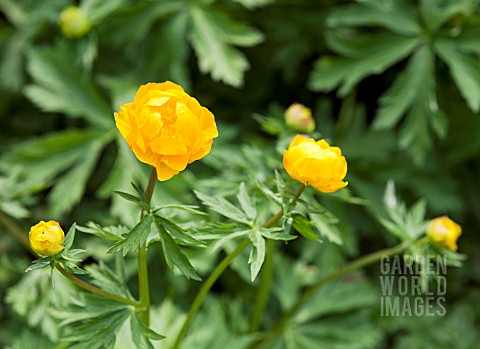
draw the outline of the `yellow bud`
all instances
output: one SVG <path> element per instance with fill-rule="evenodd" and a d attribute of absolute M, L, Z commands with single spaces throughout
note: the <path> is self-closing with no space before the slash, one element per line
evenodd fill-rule
<path fill-rule="evenodd" d="M 347 186 L 348 182 L 343 182 L 347 172 L 347 163 L 345 158 L 338 147 L 332 147 L 324 140 L 315 141 L 313 138 L 307 138 L 298 134 L 293 140 L 288 149 L 284 151 L 283 162 L 286 170 L 292 178 L 297 180 L 306 185 L 310 185 L 325 193 L 334 192 Z"/>
<path fill-rule="evenodd" d="M 427 230 L 427 234 L 432 240 L 449 249 L 457 251 L 458 247 L 456 243 L 458 239 L 462 232 L 461 226 L 456 223 L 452 220 L 446 216 L 442 216 L 431 220 L 428 226 Z"/>
<path fill-rule="evenodd" d="M 304 132 L 308 133 L 312 132 L 315 128 L 315 122 L 312 116 L 311 109 L 306 107 L 299 103 L 294 103 L 289 106 L 285 113 L 285 121 L 287 125 L 292 129 L 299 132 Z"/>
<path fill-rule="evenodd" d="M 64 249 L 62 245 L 65 236 L 63 231 L 58 222 L 52 220 L 47 222 L 41 221 L 37 224 L 31 227 L 29 234 L 29 238 L 31 247 L 33 251 L 39 255 L 44 257 L 49 256 L 56 254 Z"/>
<path fill-rule="evenodd" d="M 61 29 L 64 36 L 70 38 L 78 38 L 83 36 L 91 30 L 91 23 L 86 13 L 81 9 L 75 6 L 69 6 L 62 11 L 59 18 L 59 24 Z"/>

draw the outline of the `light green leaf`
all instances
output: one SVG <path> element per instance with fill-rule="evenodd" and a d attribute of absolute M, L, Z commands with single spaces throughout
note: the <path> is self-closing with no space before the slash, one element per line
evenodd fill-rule
<path fill-rule="evenodd" d="M 268 5 L 273 3 L 277 0 L 233 0 L 233 1 L 238 3 L 251 10 Z"/>
<path fill-rule="evenodd" d="M 70 250 L 73 244 L 75 236 L 76 227 L 76 223 L 73 223 L 65 237 L 63 245 L 65 249 L 63 250 L 66 251 Z"/>
<path fill-rule="evenodd" d="M 303 216 L 299 214 L 292 214 L 293 220 L 293 226 L 298 233 L 299 233 L 306 238 L 315 241 L 321 241 L 320 239 L 313 229 L 314 225 L 313 223 Z"/>
<path fill-rule="evenodd" d="M 25 88 L 25 94 L 44 111 L 64 113 L 73 117 L 83 117 L 93 126 L 104 128 L 111 128 L 113 124 L 113 112 L 108 104 L 100 95 L 88 78 L 74 65 L 75 59 L 71 54 L 68 48 L 64 43 L 53 47 L 36 48 L 30 51 L 28 55 L 27 69 L 35 83 Z"/>
<path fill-rule="evenodd" d="M 253 231 L 250 235 L 250 239 L 252 242 L 252 248 L 249 257 L 248 263 L 250 264 L 251 276 L 252 283 L 256 278 L 261 269 L 262 266 L 265 259 L 265 240 L 262 235 L 260 231 Z"/>
<path fill-rule="evenodd" d="M 190 279 L 200 281 L 201 279 L 193 267 L 190 263 L 187 257 L 183 254 L 178 246 L 171 237 L 168 233 L 163 227 L 158 217 L 155 217 L 154 222 L 156 227 L 159 232 L 165 259 L 169 267 L 173 272 L 173 265 L 177 266 L 181 273 Z"/>
<path fill-rule="evenodd" d="M 187 233 L 179 226 L 175 223 L 165 218 L 156 215 L 155 218 L 162 227 L 174 238 L 181 244 L 184 244 L 188 246 L 204 247 L 206 246 L 203 242 L 196 239 Z"/>
<path fill-rule="evenodd" d="M 108 253 L 115 253 L 121 250 L 123 255 L 124 256 L 131 251 L 136 250 L 141 246 L 145 244 L 151 229 L 152 217 L 151 215 L 147 215 L 127 234 L 126 234 L 123 240 L 116 243 L 108 250 Z"/>
<path fill-rule="evenodd" d="M 251 226 L 252 222 L 246 215 L 245 213 L 240 210 L 231 203 L 222 197 L 212 197 L 201 193 L 197 191 L 194 191 L 196 195 L 202 202 L 204 204 L 220 214 L 237 222 L 245 224 Z"/>
<path fill-rule="evenodd" d="M 245 71 L 249 68 L 249 64 L 243 53 L 233 47 L 232 45 L 238 45 L 251 46 L 263 40 L 263 36 L 256 31 L 248 27 L 236 23 L 229 19 L 210 10 L 208 12 L 200 7 L 191 7 L 190 12 L 192 24 L 190 39 L 192 45 L 197 55 L 201 72 L 210 73 L 214 81 L 222 81 L 229 85 L 240 87 L 243 85 L 243 78 Z"/>
<path fill-rule="evenodd" d="M 254 220 L 256 217 L 257 213 L 255 207 L 252 202 L 249 195 L 244 182 L 243 181 L 240 185 L 239 191 L 237 195 L 237 198 L 242 208 L 242 209 L 250 220 Z"/>

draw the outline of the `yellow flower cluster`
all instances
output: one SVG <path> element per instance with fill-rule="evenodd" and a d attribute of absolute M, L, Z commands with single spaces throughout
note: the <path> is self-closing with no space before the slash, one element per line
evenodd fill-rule
<path fill-rule="evenodd" d="M 201 106 L 196 99 L 185 93 L 182 87 L 168 81 L 163 83 L 150 83 L 141 86 L 136 94 L 134 102 L 123 105 L 115 115 L 116 125 L 122 135 L 139 160 L 156 168 L 157 176 L 160 181 L 168 180 L 186 168 L 188 164 L 200 159 L 210 152 L 213 140 L 218 134 L 213 114 L 206 108 Z"/>
<path fill-rule="evenodd" d="M 29 234 L 30 245 L 33 251 L 39 255 L 44 257 L 51 256 L 63 250 L 65 246 L 62 246 L 65 236 L 63 231 L 58 222 L 52 220 L 47 222 L 41 221 L 37 224 L 31 227 Z"/>
<path fill-rule="evenodd" d="M 283 159 L 284 167 L 291 177 L 306 185 L 310 185 L 325 193 L 334 192 L 347 186 L 348 182 L 343 182 L 347 172 L 347 163 L 345 158 L 338 147 L 332 147 L 324 140 L 315 141 L 314 139 L 305 137 L 298 134 L 284 153 Z"/>

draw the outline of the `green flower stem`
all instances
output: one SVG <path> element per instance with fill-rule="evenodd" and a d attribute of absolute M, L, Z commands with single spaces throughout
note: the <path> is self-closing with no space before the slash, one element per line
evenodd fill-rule
<path fill-rule="evenodd" d="M 398 245 L 393 247 L 377 251 L 366 255 L 355 260 L 343 267 L 333 272 L 305 289 L 294 305 L 289 308 L 276 322 L 268 332 L 264 334 L 263 339 L 252 347 L 256 349 L 266 348 L 270 341 L 271 340 L 278 338 L 279 334 L 283 329 L 286 323 L 295 312 L 320 288 L 332 281 L 353 271 L 374 263 L 378 261 L 383 257 L 387 257 L 399 254 L 406 250 L 411 245 L 407 242 L 403 242 Z"/>
<path fill-rule="evenodd" d="M 140 318 L 144 325 L 148 328 L 150 320 L 150 304 L 149 283 L 148 276 L 147 253 L 147 247 L 146 243 L 139 248 L 137 256 L 138 270 L 139 294 L 139 300 L 138 307 Z M 149 180 L 145 194 L 148 201 L 150 204 L 153 193 L 157 179 L 156 171 L 155 168 L 152 168 Z M 142 210 L 142 219 L 146 211 Z"/>
<path fill-rule="evenodd" d="M 57 262 L 55 266 L 59 272 L 72 282 L 79 287 L 92 293 L 100 295 L 118 302 L 133 306 L 138 307 L 138 303 L 134 300 L 118 295 L 105 291 L 90 284 L 80 279 L 67 271 Z"/>
<path fill-rule="evenodd" d="M 250 324 L 250 331 L 255 332 L 259 329 L 262 317 L 268 302 L 269 294 L 270 296 L 271 285 L 273 278 L 273 261 L 276 242 L 270 239 L 267 241 L 266 252 L 266 257 L 264 266 L 262 272 L 261 280 L 254 307 Z M 265 223 L 263 227 L 269 227 L 276 223 L 283 215 L 283 210 L 282 210 Z M 303 184 L 297 191 L 291 203 L 295 203 L 306 188 Z"/>
<path fill-rule="evenodd" d="M 202 286 L 200 290 L 196 296 L 193 302 L 186 318 L 180 331 L 177 336 L 174 344 L 172 349 L 178 349 L 183 339 L 183 337 L 189 326 L 212 286 L 235 257 L 241 253 L 244 249 L 250 245 L 250 240 L 246 239 L 236 249 L 225 257 L 222 261 L 215 269 L 209 277 Z"/>
<path fill-rule="evenodd" d="M 178 349 L 189 326 L 207 295 L 211 288 L 220 276 L 226 269 L 234 258 L 241 253 L 244 249 L 250 245 L 250 240 L 246 239 L 239 246 L 222 260 L 202 286 L 195 298 L 180 331 L 177 335 L 175 342 L 172 349 Z M 283 216 L 283 209 L 278 212 L 260 227 L 263 228 L 267 228 L 272 226 L 278 222 Z M 294 203 L 305 189 L 305 185 L 302 185 L 297 191 L 291 203 Z"/>

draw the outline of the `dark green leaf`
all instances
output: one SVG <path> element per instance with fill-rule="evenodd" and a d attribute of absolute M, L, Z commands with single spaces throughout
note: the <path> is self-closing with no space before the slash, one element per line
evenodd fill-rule
<path fill-rule="evenodd" d="M 152 217 L 151 215 L 146 215 L 130 232 L 125 235 L 123 240 L 116 243 L 108 250 L 108 253 L 115 253 L 121 250 L 123 255 L 124 256 L 131 251 L 136 250 L 140 247 L 145 244 L 151 229 Z"/>
<path fill-rule="evenodd" d="M 313 223 L 311 222 L 303 216 L 299 214 L 294 214 L 292 215 L 293 219 L 293 226 L 298 233 L 299 233 L 306 238 L 312 240 L 317 241 L 321 241 L 313 229 Z"/>
<path fill-rule="evenodd" d="M 154 220 L 157 220 L 160 225 L 175 239 L 180 243 L 182 243 L 188 246 L 205 247 L 205 244 L 186 233 L 182 228 L 173 222 L 165 218 L 159 216 L 155 216 Z"/>
<path fill-rule="evenodd" d="M 203 203 L 222 215 L 235 221 L 248 225 L 252 224 L 251 220 L 247 217 L 245 213 L 240 210 L 224 198 L 222 197 L 212 197 L 201 193 L 197 191 L 194 191 L 196 195 Z"/>

